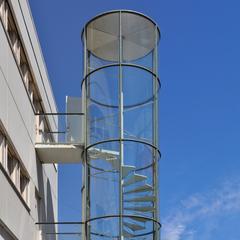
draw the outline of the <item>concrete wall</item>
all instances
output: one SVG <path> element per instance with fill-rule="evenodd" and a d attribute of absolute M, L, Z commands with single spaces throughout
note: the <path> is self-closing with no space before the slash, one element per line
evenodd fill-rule
<path fill-rule="evenodd" d="M 3 27 L 0 22 L 0 41 L 1 45 L 0 58 L 0 121 L 13 145 L 19 158 L 30 177 L 29 190 L 29 201 L 28 205 L 29 209 L 25 206 L 1 168 L 0 171 L 0 187 L 1 191 L 0 198 L 0 226 L 2 222 L 13 235 L 18 239 L 29 240 L 38 239 L 38 227 L 34 224 L 39 221 L 57 221 L 57 170 L 54 165 L 42 165 L 36 155 L 34 146 L 35 142 L 35 115 L 23 84 L 19 70 L 17 66 Z M 32 70 L 34 76 L 42 99 L 44 107 L 47 112 L 55 112 L 57 111 L 47 73 L 35 31 L 28 5 L 27 0 L 11 0 L 11 4 L 15 14 L 18 26 Z M 0 227 L 0 239 L 11 239 L 4 230 Z M 38 196 L 40 198 L 40 207 L 38 206 Z M 36 193 L 40 194 L 36 197 Z"/>
<path fill-rule="evenodd" d="M 41 50 L 35 27 L 33 20 L 27 0 L 11 0 L 12 6 L 16 16 L 19 28 L 21 35 L 24 40 L 25 47 L 28 53 L 29 61 L 34 72 L 38 87 L 39 88 L 46 112 L 57 112 L 56 108 L 55 101 L 52 91 L 51 85 L 49 81 L 48 74 L 46 69 L 45 64 Z"/>

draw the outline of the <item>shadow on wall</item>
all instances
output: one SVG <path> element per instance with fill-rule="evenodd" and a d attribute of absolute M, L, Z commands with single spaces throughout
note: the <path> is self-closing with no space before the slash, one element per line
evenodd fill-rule
<path fill-rule="evenodd" d="M 37 205 L 38 222 L 55 222 L 53 199 L 50 182 L 43 173 L 43 169 L 42 165 L 38 159 L 37 162 L 37 173 L 39 189 L 39 195 L 40 195 L 37 200 Z M 39 230 L 41 230 L 44 237 L 42 238 L 45 240 L 56 240 L 56 235 L 53 234 L 56 233 L 56 225 L 52 224 L 53 225 L 39 225 Z"/>
<path fill-rule="evenodd" d="M 47 180 L 47 222 L 53 222 L 55 221 L 54 210 L 53 199 L 52 195 L 51 186 L 49 180 Z M 47 231 L 51 233 L 55 233 L 56 231 L 56 225 L 49 225 Z M 50 235 L 49 238 L 50 236 L 49 240 L 51 239 L 52 240 L 56 240 L 56 236 L 54 235 Z"/>
<path fill-rule="evenodd" d="M 3 227 L 1 224 L 1 221 L 0 223 L 0 240 L 3 240 L 1 239 L 6 240 L 14 240 L 14 238 L 10 236 L 7 232 Z"/>

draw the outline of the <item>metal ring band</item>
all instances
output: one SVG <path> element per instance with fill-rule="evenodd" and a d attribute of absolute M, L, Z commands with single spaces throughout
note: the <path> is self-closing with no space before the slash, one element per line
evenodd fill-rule
<path fill-rule="evenodd" d="M 86 163 L 88 166 L 94 169 L 102 171 L 103 169 L 93 166 L 90 164 L 89 164 L 87 156 L 87 151 L 91 148 L 97 145 L 98 145 L 110 142 L 131 142 L 140 143 L 149 146 L 157 151 L 159 155 L 158 160 L 158 162 L 161 157 L 161 153 L 157 146 L 155 146 L 147 142 L 139 140 L 131 139 L 125 139 L 118 138 L 114 139 L 110 139 L 97 142 L 93 144 L 89 145 L 83 150 L 82 155 L 83 157 L 85 154 Z M 136 171 L 140 171 L 148 168 L 154 164 L 155 163 L 152 163 L 148 165 L 137 169 L 134 170 Z"/>
<path fill-rule="evenodd" d="M 109 215 L 97 217 L 89 219 L 85 221 L 85 229 L 87 232 L 87 226 L 90 222 L 102 219 L 113 218 L 135 218 L 144 219 L 152 222 L 158 225 L 158 229 L 153 231 L 142 234 L 138 234 L 131 237 L 137 237 L 149 235 L 155 232 L 160 230 L 162 224 L 155 219 L 147 217 L 136 215 L 126 215 L 122 214 L 124 215 Z M 96 233 L 90 232 L 90 234 L 93 234 L 98 236 L 102 236 L 110 238 L 115 238 L 118 236 L 110 236 L 103 234 Z"/>
<path fill-rule="evenodd" d="M 161 88 L 161 83 L 159 78 L 157 75 L 147 68 L 140 65 L 133 64 L 127 63 L 117 63 L 115 64 L 111 64 L 102 66 L 93 70 L 86 75 L 83 79 L 81 83 L 81 90 L 83 87 L 84 82 L 85 84 L 85 88 L 87 87 L 86 84 L 89 77 L 96 72 L 100 71 L 103 69 L 113 67 L 130 67 L 140 69 L 147 72 L 157 79 L 158 85 L 157 93 L 158 93 L 160 88 Z M 151 101 L 155 98 L 155 94 L 152 94 L 154 95 L 150 98 L 142 102 L 130 105 L 124 106 L 124 108 L 130 108 L 146 104 L 146 103 Z M 110 105 L 102 103 L 90 98 L 91 100 L 92 101 L 99 105 L 106 107 L 117 108 L 120 106 L 116 105 Z"/>

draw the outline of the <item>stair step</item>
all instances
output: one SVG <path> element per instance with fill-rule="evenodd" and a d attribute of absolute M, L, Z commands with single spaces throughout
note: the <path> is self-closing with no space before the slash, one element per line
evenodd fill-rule
<path fill-rule="evenodd" d="M 141 206 L 133 207 L 135 206 L 131 207 L 124 207 L 124 210 L 128 210 L 142 212 L 152 212 L 156 209 L 154 207 L 150 206 Z"/>
<path fill-rule="evenodd" d="M 128 165 L 124 165 L 123 167 L 122 165 L 122 178 L 123 178 L 127 177 L 130 172 L 136 169 L 136 167 Z"/>
<path fill-rule="evenodd" d="M 116 159 L 112 159 L 110 158 L 105 160 L 110 163 L 112 166 L 113 170 L 118 170 L 119 168 L 119 161 Z"/>
<path fill-rule="evenodd" d="M 119 152 L 110 150 L 102 149 L 95 148 L 91 148 L 89 151 L 89 154 L 92 159 L 99 159 L 97 158 L 106 159 L 117 159 L 119 155 Z"/>
<path fill-rule="evenodd" d="M 144 196 L 142 197 L 138 197 L 130 199 L 127 199 L 123 201 L 125 202 L 154 202 L 155 200 L 155 196 Z"/>
<path fill-rule="evenodd" d="M 144 223 L 150 220 L 147 219 L 142 217 L 132 216 L 130 217 L 128 217 L 135 221 L 142 222 L 140 223 Z"/>
<path fill-rule="evenodd" d="M 126 195 L 132 193 L 145 192 L 152 191 L 153 189 L 153 187 L 147 184 L 144 185 L 139 187 L 137 187 L 131 190 L 127 191 L 126 191 L 122 194 Z"/>
<path fill-rule="evenodd" d="M 128 186 L 137 182 L 142 181 L 147 179 L 147 177 L 143 175 L 135 174 L 135 173 L 131 175 L 128 179 L 124 181 L 123 186 L 124 187 Z"/>
<path fill-rule="evenodd" d="M 130 238 L 135 236 L 135 235 L 125 229 L 123 229 L 123 236 L 127 238 Z"/>
<path fill-rule="evenodd" d="M 137 231 L 145 229 L 145 227 L 136 223 L 123 222 L 123 225 L 127 227 L 133 231 Z"/>

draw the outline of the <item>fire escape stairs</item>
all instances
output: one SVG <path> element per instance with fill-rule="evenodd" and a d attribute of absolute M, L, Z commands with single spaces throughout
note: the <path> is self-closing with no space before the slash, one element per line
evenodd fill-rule
<path fill-rule="evenodd" d="M 124 237 L 129 238 L 134 237 L 138 234 L 141 234 L 142 231 L 146 229 L 146 224 L 149 220 L 147 216 L 152 213 L 153 213 L 155 209 L 154 205 L 156 198 L 154 195 L 152 186 L 146 183 L 148 178 L 147 176 L 136 173 L 136 167 L 131 165 L 122 165 L 122 173 L 123 203 L 123 208 L 124 214 L 131 216 L 124 218 L 123 223 L 123 233 Z M 119 171 L 119 153 L 117 152 L 105 150 L 93 149 L 90 153 L 92 159 L 105 159 L 112 167 L 114 171 Z"/>

